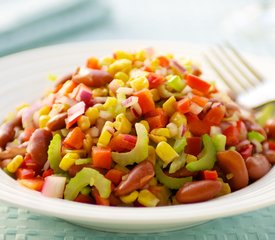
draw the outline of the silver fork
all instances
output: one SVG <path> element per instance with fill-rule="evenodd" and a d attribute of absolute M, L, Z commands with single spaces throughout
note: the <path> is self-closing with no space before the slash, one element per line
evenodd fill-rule
<path fill-rule="evenodd" d="M 203 53 L 206 61 L 223 82 L 236 97 L 237 102 L 244 106 L 249 108 L 258 109 L 269 103 L 275 103 L 275 81 L 266 81 L 264 77 L 241 56 L 234 47 L 230 44 L 226 42 L 224 46 L 218 45 L 214 48 L 212 48 L 207 52 Z"/>

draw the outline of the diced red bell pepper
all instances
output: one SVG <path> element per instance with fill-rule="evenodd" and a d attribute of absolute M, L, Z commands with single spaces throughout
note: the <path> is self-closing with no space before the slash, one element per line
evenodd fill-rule
<path fill-rule="evenodd" d="M 40 191 L 41 191 L 44 183 L 44 180 L 41 178 L 33 178 L 29 179 L 19 179 L 18 182 L 28 188 L 33 190 Z"/>
<path fill-rule="evenodd" d="M 147 77 L 149 83 L 149 87 L 150 89 L 155 88 L 159 87 L 158 86 L 163 84 L 164 82 L 164 77 L 160 75 L 153 73 L 149 73 Z"/>
<path fill-rule="evenodd" d="M 87 195 L 81 194 L 79 194 L 75 199 L 74 201 L 77 202 L 89 204 L 93 204 L 95 203 L 94 199 Z"/>
<path fill-rule="evenodd" d="M 32 169 L 22 168 L 18 168 L 16 171 L 16 178 L 19 179 L 27 179 L 34 178 L 35 174 L 35 171 Z"/>
<path fill-rule="evenodd" d="M 193 113 L 189 112 L 185 114 L 185 115 L 187 119 L 188 124 L 194 121 L 200 120 L 199 119 L 198 115 L 197 115 Z"/>
<path fill-rule="evenodd" d="M 92 92 L 91 88 L 87 87 L 85 84 L 81 83 L 76 87 L 75 87 L 73 91 L 70 95 L 71 98 L 76 100 L 78 101 L 82 101 L 88 104 L 89 103 L 90 103 L 92 96 Z M 85 106 L 84 104 L 84 108 L 85 110 Z"/>
<path fill-rule="evenodd" d="M 154 110 L 149 112 L 146 114 L 145 115 L 145 119 L 148 123 L 150 127 L 151 130 L 155 128 L 161 128 L 166 126 L 168 122 L 168 117 L 167 112 L 166 114 L 162 108 L 155 108 Z"/>
<path fill-rule="evenodd" d="M 167 68 L 170 64 L 170 62 L 168 58 L 164 56 L 159 56 L 158 58 L 160 66 Z"/>
<path fill-rule="evenodd" d="M 66 146 L 70 148 L 79 149 L 81 149 L 83 145 L 83 141 L 85 137 L 85 135 L 79 127 L 77 127 L 73 128 L 66 137 L 63 142 L 64 146 Z"/>
<path fill-rule="evenodd" d="M 136 136 L 131 135 L 127 134 L 119 134 L 115 136 L 110 140 L 109 146 L 112 150 L 113 151 L 120 152 L 124 152 L 131 151 L 135 146 L 137 140 Z"/>
<path fill-rule="evenodd" d="M 188 98 L 184 98 L 177 102 L 177 110 L 182 113 L 184 114 L 190 111 L 190 100 Z"/>
<path fill-rule="evenodd" d="M 194 89 L 199 90 L 199 91 L 205 93 L 203 94 L 207 94 L 208 93 L 211 86 L 210 84 L 198 77 L 194 75 L 188 74 L 186 77 L 186 81 L 189 86 Z"/>
<path fill-rule="evenodd" d="M 152 94 L 149 89 L 144 89 L 134 93 L 133 95 L 138 97 L 138 102 L 142 110 L 142 114 L 145 114 L 149 112 L 154 110 L 155 108 L 155 102 L 154 102 Z"/>
<path fill-rule="evenodd" d="M 203 173 L 203 178 L 206 180 L 217 180 L 218 176 L 218 174 L 216 170 L 204 170 Z"/>
<path fill-rule="evenodd" d="M 248 145 L 243 149 L 240 151 L 240 153 L 244 159 L 245 161 L 248 157 L 252 156 L 253 149 L 253 145 L 250 144 Z"/>
<path fill-rule="evenodd" d="M 116 185 L 117 185 L 121 182 L 122 178 L 122 176 L 125 174 L 121 171 L 116 169 L 111 169 L 106 173 L 105 177 L 111 181 Z"/>
<path fill-rule="evenodd" d="M 85 110 L 85 103 L 82 101 L 74 105 L 70 108 L 69 108 L 67 112 L 68 112 L 68 116 L 66 126 L 67 130 L 68 129 L 75 123 L 76 123 L 79 117 L 83 114 L 84 114 Z"/>
<path fill-rule="evenodd" d="M 275 142 L 269 141 L 268 144 L 270 150 L 275 150 Z"/>
<path fill-rule="evenodd" d="M 37 173 L 40 169 L 40 167 L 37 162 L 38 161 L 34 161 L 31 157 L 30 154 L 26 154 L 24 158 L 24 160 L 21 166 L 23 168 L 31 169 Z"/>
<path fill-rule="evenodd" d="M 77 86 L 77 82 L 76 84 L 75 82 L 71 80 L 67 80 L 62 86 L 59 90 L 58 93 L 59 94 L 62 96 L 64 95 L 66 96 L 73 91 L 73 89 Z"/>
<path fill-rule="evenodd" d="M 98 58 L 94 57 L 91 57 L 87 59 L 86 65 L 88 68 L 95 69 L 100 69 L 100 67 L 99 63 Z"/>
<path fill-rule="evenodd" d="M 202 151 L 202 142 L 201 137 L 188 137 L 187 140 L 187 145 L 184 150 L 186 154 L 190 154 L 196 156 Z"/>
<path fill-rule="evenodd" d="M 246 127 L 243 121 L 242 122 L 241 120 L 237 122 L 237 128 L 239 132 L 239 141 L 242 141 L 247 139 L 247 132 L 248 132 Z"/>
<path fill-rule="evenodd" d="M 189 129 L 192 134 L 196 136 L 202 136 L 204 134 L 209 134 L 211 125 L 208 123 L 204 122 L 201 120 L 195 120 L 189 123 Z"/>
<path fill-rule="evenodd" d="M 109 148 L 98 147 L 94 146 L 93 148 L 92 146 L 92 152 L 93 166 L 96 167 L 100 168 L 109 169 L 111 168 L 112 161 L 111 156 L 111 148 L 107 147 Z"/>
<path fill-rule="evenodd" d="M 110 202 L 108 198 L 104 198 L 100 197 L 98 190 L 96 188 L 92 188 L 91 193 L 96 202 L 97 205 L 110 206 Z"/>
<path fill-rule="evenodd" d="M 225 115 L 225 108 L 223 106 L 219 106 L 217 107 L 211 108 L 207 113 L 204 118 L 203 121 L 208 123 L 212 125 L 219 125 L 223 119 Z"/>
<path fill-rule="evenodd" d="M 54 174 L 54 173 L 53 169 L 49 169 L 51 168 L 47 169 L 48 170 L 44 171 L 42 177 L 45 178 Z"/>
<path fill-rule="evenodd" d="M 226 137 L 226 144 L 230 146 L 234 146 L 238 144 L 239 142 L 239 132 L 237 128 L 238 127 L 236 127 L 232 125 L 230 126 L 223 131 L 223 133 Z"/>
<path fill-rule="evenodd" d="M 208 98 L 207 98 L 200 96 L 194 95 L 191 99 L 191 101 L 195 103 L 201 107 L 204 107 L 208 102 Z"/>

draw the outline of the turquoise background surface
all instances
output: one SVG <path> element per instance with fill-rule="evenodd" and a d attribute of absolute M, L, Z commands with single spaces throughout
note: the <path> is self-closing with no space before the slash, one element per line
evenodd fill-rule
<path fill-rule="evenodd" d="M 198 0 L 189 1 L 185 0 L 143 0 L 135 1 L 125 0 L 87 1 L 83 0 L 75 7 L 20 25 L 7 32 L 0 32 L 0 56 L 2 56 L 37 47 L 67 42 L 101 40 L 106 39 L 135 39 L 168 40 L 202 43 L 216 43 L 228 39 L 236 46 L 244 51 L 260 55 L 273 57 L 275 53 L 274 40 L 271 35 L 266 35 L 262 28 L 250 35 L 242 32 L 233 32 L 225 28 L 226 19 L 231 16 L 231 12 L 238 11 L 247 4 L 258 1 L 239 0 L 226 1 L 214 0 L 208 0 L 204 1 Z M 119 239 L 123 240 L 130 239 L 174 239 L 235 240 L 270 240 L 275 239 L 275 207 L 271 207 L 233 217 L 218 219 L 192 228 L 171 232 L 155 234 L 130 234 L 101 232 L 76 226 L 60 219 L 47 217 L 29 212 L 23 209 L 12 207 L 4 203 L 0 203 L 0 239 L 6 240 L 13 239 L 21 240 L 44 239 L 64 239 L 68 240 L 79 239 Z"/>

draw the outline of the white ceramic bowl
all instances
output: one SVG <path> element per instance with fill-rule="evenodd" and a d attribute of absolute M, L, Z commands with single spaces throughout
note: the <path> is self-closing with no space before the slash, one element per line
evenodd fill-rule
<path fill-rule="evenodd" d="M 239 214 L 268 206 L 275 203 L 275 169 L 273 168 L 265 177 L 243 189 L 228 195 L 207 202 L 183 205 L 152 208 L 128 208 L 99 206 L 83 204 L 57 199 L 52 199 L 41 196 L 38 192 L 32 191 L 21 186 L 2 171 L 0 171 L 0 199 L 11 204 L 28 209 L 35 212 L 50 216 L 58 217 L 77 224 L 106 231 L 133 232 L 152 232 L 169 231 L 184 228 L 217 218 Z M 52 84 L 46 80 L 48 74 L 52 73 L 61 75 L 69 72 L 79 65 L 84 63 L 88 56 L 103 56 L 111 54 L 113 50 L 120 49 L 136 50 L 142 47 L 153 47 L 159 51 L 175 53 L 180 56 L 189 56 L 201 62 L 203 69 L 209 78 L 213 76 L 200 57 L 204 47 L 190 44 L 170 42 L 113 41 L 82 43 L 61 45 L 33 50 L 17 54 L 0 59 L 0 105 L 1 109 L 0 116 L 2 118 L 21 102 L 29 102 L 41 96 L 46 88 Z M 270 76 L 275 76 L 272 71 L 275 61 L 271 59 L 264 59 L 256 57 L 249 58 Z"/>

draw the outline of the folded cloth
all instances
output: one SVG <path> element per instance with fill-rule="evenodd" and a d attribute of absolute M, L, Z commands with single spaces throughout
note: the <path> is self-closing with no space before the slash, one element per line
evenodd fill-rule
<path fill-rule="evenodd" d="M 3 56 L 12 53 L 30 48 L 46 45 L 50 43 L 58 42 L 61 39 L 74 34 L 78 31 L 92 26 L 98 23 L 108 16 L 108 8 L 98 0 L 48 0 L 30 0 L 26 1 L 20 0 L 14 0 L 6 1 L 0 0 L 0 14 L 1 18 L 0 23 L 0 56 Z"/>

